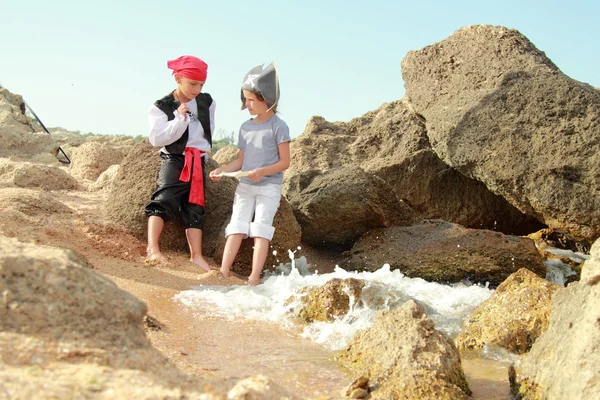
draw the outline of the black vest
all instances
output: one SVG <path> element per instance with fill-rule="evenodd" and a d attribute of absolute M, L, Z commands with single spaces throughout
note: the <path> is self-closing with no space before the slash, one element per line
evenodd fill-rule
<path fill-rule="evenodd" d="M 203 128 L 204 132 L 204 136 L 212 147 L 212 138 L 210 124 L 210 115 L 209 108 L 213 101 L 209 93 L 200 93 L 196 98 L 198 113 L 197 117 Z M 157 107 L 166 114 L 169 121 L 174 119 L 174 113 L 181 104 L 175 100 L 172 92 L 161 99 L 155 102 L 155 106 Z M 187 127 L 182 136 L 175 142 L 164 147 L 170 154 L 179 154 L 183 153 L 187 143 L 189 134 Z"/>

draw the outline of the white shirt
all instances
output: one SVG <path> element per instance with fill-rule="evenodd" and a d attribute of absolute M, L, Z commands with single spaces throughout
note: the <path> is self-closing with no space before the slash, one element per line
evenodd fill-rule
<path fill-rule="evenodd" d="M 188 127 L 189 129 L 186 147 L 193 147 L 205 152 L 209 151 L 211 147 L 208 141 L 204 136 L 204 130 L 199 120 L 188 115 L 184 116 L 173 110 L 174 119 L 169 121 L 167 115 L 155 105 L 151 105 L 149 112 L 149 119 L 150 129 L 149 140 L 152 146 L 163 146 L 160 151 L 165 153 L 169 153 L 164 147 L 178 140 L 183 134 Z M 214 99 L 209 107 L 210 125 L 211 132 L 215 132 L 214 127 L 214 114 L 216 105 Z M 190 111 L 194 116 L 198 115 L 196 99 L 195 98 L 186 103 Z"/>

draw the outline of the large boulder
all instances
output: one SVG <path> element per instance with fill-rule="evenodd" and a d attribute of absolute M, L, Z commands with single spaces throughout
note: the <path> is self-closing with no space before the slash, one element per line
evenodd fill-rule
<path fill-rule="evenodd" d="M 155 188 L 161 162 L 157 148 L 153 148 L 147 141 L 135 144 L 122 161 L 115 180 L 108 190 L 108 197 L 103 210 L 106 218 L 110 222 L 123 227 L 129 232 L 141 240 L 147 240 L 147 219 L 143 209 L 150 199 L 151 195 Z M 171 223 L 165 224 L 161 237 L 160 244 L 164 249 L 183 250 L 188 248 L 183 226 L 177 217 Z M 217 216 L 214 209 L 209 211 L 211 201 L 214 197 L 214 186 L 210 180 L 206 184 L 207 213 L 208 217 L 206 228 L 210 229 L 217 221 L 219 228 L 226 213 L 226 208 L 231 206 L 231 201 L 227 195 L 216 199 Z M 203 245 L 204 253 L 210 247 L 207 232 L 204 232 Z M 228 189 L 231 200 L 233 197 L 234 185 L 230 183 Z M 226 205 L 220 202 L 226 200 Z M 225 185 L 221 185 L 224 190 Z"/>
<path fill-rule="evenodd" d="M 324 172 L 306 172 L 298 173 L 288 180 L 287 195 L 296 217 L 302 229 L 302 240 L 316 247 L 335 247 L 347 249 L 362 235 L 372 229 L 400 225 L 409 225 L 417 220 L 415 213 L 410 207 L 396 197 L 393 188 L 380 178 L 364 171 L 358 167 L 347 166 Z"/>
<path fill-rule="evenodd" d="M 475 25 L 461 28 L 445 40 L 417 51 L 410 51 L 402 61 L 402 71 L 407 97 L 417 113 L 424 117 L 431 146 L 442 160 L 465 175 L 482 182 L 492 191 L 506 199 L 521 211 L 538 219 L 549 226 L 567 231 L 581 238 L 592 240 L 600 236 L 600 144 L 600 91 L 566 76 L 549 59 L 518 31 L 496 26 Z"/>
<path fill-rule="evenodd" d="M 489 344 L 499 346 L 514 353 L 521 354 L 529 350 L 537 338 L 547 330 L 551 298 L 560 287 L 538 276 L 529 270 L 522 268 L 508 277 L 504 282 L 497 287 L 493 294 L 476 308 L 463 323 L 463 327 L 455 342 L 459 349 L 480 349 Z"/>
<path fill-rule="evenodd" d="M 439 220 L 427 220 L 413 226 L 376 229 L 371 231 L 359 239 L 352 249 L 346 253 L 339 265 L 345 269 L 374 271 L 389 263 L 392 270 L 397 270 L 409 277 L 416 277 L 431 281 L 443 283 L 459 282 L 467 279 L 474 283 L 487 284 L 495 288 L 511 274 L 523 267 L 544 278 L 546 270 L 540 255 L 531 239 L 509 235 L 487 230 L 468 229 L 459 225 Z"/>
<path fill-rule="evenodd" d="M 163 355 L 152 347 L 145 335 L 143 320 L 146 312 L 146 305 L 130 294 L 118 288 L 114 282 L 88 268 L 85 260 L 72 251 L 25 243 L 0 236 L 0 343 L 0 380 L 3 393 L 10 398 L 29 399 L 85 398 L 164 399 L 182 398 L 199 400 L 225 397 L 225 387 L 218 382 L 212 382 L 208 388 L 204 379 L 182 373 Z"/>
<path fill-rule="evenodd" d="M 4 294 L 0 300 L 0 332 L 10 332 L 29 335 L 42 336 L 50 340 L 83 344 L 87 346 L 101 348 L 115 348 L 148 346 L 143 329 L 142 320 L 146 312 L 146 306 L 133 296 L 121 290 L 110 280 L 85 267 L 85 261 L 71 251 L 17 242 L 17 240 L 0 237 L 0 268 L 1 272 L 0 291 Z"/>
<path fill-rule="evenodd" d="M 129 232 L 141 240 L 145 240 L 147 233 L 147 219 L 144 212 L 144 207 L 148 202 L 155 187 L 160 165 L 158 150 L 145 141 L 134 145 L 121 164 L 114 182 L 109 187 L 104 213 L 108 221 L 123 227 Z M 206 213 L 207 217 L 203 234 L 203 254 L 220 261 L 225 243 L 224 232 L 231 216 L 234 195 L 237 185 L 237 179 L 226 177 L 217 182 L 206 179 Z M 271 245 L 283 251 L 297 247 L 300 241 L 300 229 L 287 202 L 282 197 L 282 202 L 273 222 L 277 232 Z M 187 245 L 184 230 L 179 218 L 175 218 L 172 222 L 165 225 L 159 244 L 163 249 L 178 250 L 187 250 Z M 252 258 L 252 240 L 246 240 L 240 249 L 240 253 L 236 260 L 235 271 L 250 267 Z M 217 168 L 218 164 L 210 158 L 206 164 L 207 172 Z M 276 264 L 276 256 L 270 252 L 266 265 Z"/>
<path fill-rule="evenodd" d="M 343 167 L 359 167 L 369 174 L 375 175 L 387 184 L 399 199 L 410 205 L 420 218 L 442 218 L 468 227 L 494 229 L 513 234 L 524 234 L 540 229 L 543 225 L 533 218 L 526 216 L 502 198 L 492 193 L 480 182 L 466 177 L 440 160 L 431 148 L 424 124 L 408 102 L 401 100 L 383 104 L 379 109 L 347 122 L 329 122 L 320 117 L 314 117 L 309 120 L 303 133 L 292 141 L 290 170 L 286 172 L 286 182 L 284 186 L 286 197 L 292 198 L 298 189 L 295 175 L 309 175 L 328 172 Z"/>
<path fill-rule="evenodd" d="M 591 250 L 591 259 L 585 262 L 582 271 L 581 280 L 558 290 L 552 299 L 549 326 L 546 332 L 536 340 L 529 352 L 521 356 L 510 368 L 509 374 L 511 386 L 514 396 L 518 399 L 563 399 L 584 400 L 597 398 L 600 391 L 600 380 L 597 375 L 600 370 L 600 294 L 600 240 L 596 240 Z"/>
<path fill-rule="evenodd" d="M 339 359 L 350 368 L 360 374 L 366 375 L 373 390 L 370 399 L 444 399 L 449 400 L 468 399 L 471 394 L 462 367 L 459 353 L 450 339 L 434 328 L 434 323 L 425 313 L 423 307 L 410 299 L 399 308 L 392 311 L 379 311 L 372 326 L 356 335 L 339 355 Z"/>

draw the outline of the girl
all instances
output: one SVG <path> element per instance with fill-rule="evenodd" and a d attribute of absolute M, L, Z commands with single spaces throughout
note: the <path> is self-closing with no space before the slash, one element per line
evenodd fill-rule
<path fill-rule="evenodd" d="M 147 258 L 163 262 L 167 261 L 159 250 L 159 238 L 165 222 L 176 216 L 180 216 L 185 229 L 191 255 L 190 260 L 205 271 L 211 270 L 202 255 L 202 230 L 205 222 L 204 195 L 204 154 L 210 150 L 212 143 L 211 134 L 214 130 L 214 121 L 215 103 L 209 94 L 201 92 L 207 76 L 207 63 L 193 56 L 182 56 L 167 63 L 168 68 L 172 70 L 177 86 L 175 90 L 155 102 L 149 111 L 150 129 L 149 141 L 154 146 L 161 146 L 160 155 L 162 161 L 156 189 L 144 210 L 148 218 L 148 235 Z"/>
<path fill-rule="evenodd" d="M 218 181 L 224 173 L 243 171 L 242 175 L 235 194 L 231 219 L 225 232 L 227 238 L 220 270 L 224 276 L 228 276 L 243 239 L 249 237 L 255 238 L 251 273 L 248 279 L 248 285 L 258 285 L 268 252 L 270 242 L 274 234 L 273 220 L 280 203 L 283 177 L 283 173 L 290 165 L 290 150 L 289 145 L 291 140 L 287 124 L 276 115 L 279 96 L 279 86 L 276 67 L 273 63 L 263 69 L 261 64 L 254 68 L 245 76 L 241 90 L 242 109 L 247 108 L 252 118 L 241 125 L 238 138 L 238 154 L 237 159 L 212 171 L 209 176 L 214 181 Z"/>

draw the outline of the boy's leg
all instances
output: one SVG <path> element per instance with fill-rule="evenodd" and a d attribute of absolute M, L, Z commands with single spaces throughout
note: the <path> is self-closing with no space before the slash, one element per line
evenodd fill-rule
<path fill-rule="evenodd" d="M 189 185 L 186 195 L 181 198 L 180 216 L 185 229 L 186 236 L 190 252 L 190 261 L 202 268 L 206 272 L 210 272 L 211 269 L 207 261 L 203 258 L 202 251 L 202 246 L 203 232 L 206 214 L 204 206 L 189 202 L 189 191 L 191 187 Z M 206 176 L 205 162 L 204 159 L 199 160 L 194 157 L 192 165 L 198 162 L 202 163 L 203 184 L 205 190 Z M 192 166 L 192 174 L 195 172 L 195 168 Z M 190 180 L 193 180 L 193 175 Z"/>
<path fill-rule="evenodd" d="M 242 242 L 246 235 L 244 234 L 232 234 L 227 237 L 226 245 L 225 246 L 221 264 L 220 272 L 227 278 L 230 274 L 230 270 L 241 245 Z"/>
<path fill-rule="evenodd" d="M 148 219 L 148 235 L 147 254 L 147 258 L 152 260 L 156 260 L 162 262 L 167 262 L 166 256 L 165 258 L 160 251 L 159 244 L 159 239 L 164 225 L 164 221 L 161 217 L 157 216 L 150 216 Z"/>
<path fill-rule="evenodd" d="M 178 180 L 183 166 L 183 156 L 178 156 L 161 154 L 161 165 L 157 182 L 157 188 L 153 193 L 150 201 L 145 208 L 145 212 L 148 217 L 148 239 L 147 254 L 148 258 L 164 262 L 168 261 L 159 250 L 159 239 L 165 223 L 178 213 L 179 205 L 181 201 L 181 197 L 186 193 L 186 184 Z"/>
<path fill-rule="evenodd" d="M 191 261 L 207 272 L 211 271 L 210 267 L 202 255 L 202 230 L 194 228 L 189 228 L 185 230 L 188 243 L 190 250 L 191 255 L 190 260 Z"/>
<path fill-rule="evenodd" d="M 268 239 L 259 237 L 254 237 L 254 247 L 252 265 L 252 271 L 248 279 L 248 284 L 253 286 L 259 284 L 261 275 L 268 253 L 270 241 Z"/>

